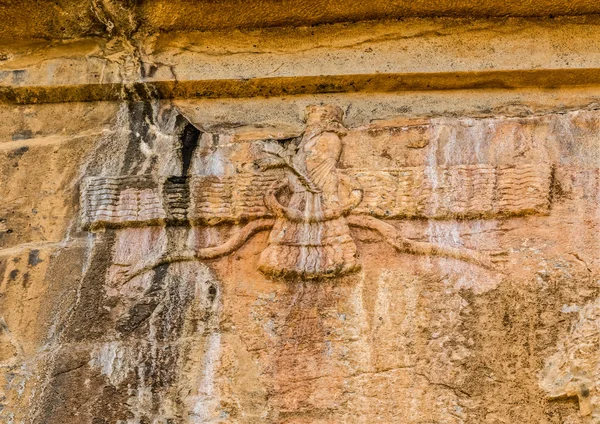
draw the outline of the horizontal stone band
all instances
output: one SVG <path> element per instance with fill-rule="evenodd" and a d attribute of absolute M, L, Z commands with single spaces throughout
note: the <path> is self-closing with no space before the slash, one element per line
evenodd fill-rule
<path fill-rule="evenodd" d="M 550 205 L 552 169 L 549 165 L 532 164 L 513 166 L 495 166 L 480 164 L 445 167 L 413 167 L 386 169 L 377 171 L 349 169 L 343 171 L 357 180 L 363 191 L 363 200 L 352 213 L 390 219 L 421 218 L 439 219 L 495 217 L 546 213 Z M 83 208 L 82 213 L 83 226 L 87 228 L 133 226 L 184 220 L 197 224 L 214 225 L 221 223 L 235 223 L 274 216 L 265 204 L 264 196 L 284 175 L 279 171 L 260 173 L 243 173 L 228 177 L 206 176 L 193 176 L 178 184 L 187 187 L 175 190 L 170 179 L 157 180 L 152 177 L 137 176 L 125 177 L 90 177 L 82 185 Z"/>

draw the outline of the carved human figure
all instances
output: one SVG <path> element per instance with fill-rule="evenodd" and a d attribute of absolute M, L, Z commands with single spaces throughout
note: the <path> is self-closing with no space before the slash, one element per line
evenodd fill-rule
<path fill-rule="evenodd" d="M 270 151 L 270 157 L 260 162 L 261 168 L 283 167 L 287 170 L 285 180 L 266 195 L 266 205 L 276 217 L 267 247 L 260 256 L 259 269 L 266 274 L 278 276 L 312 278 L 334 276 L 357 270 L 359 266 L 356 256 L 357 251 L 345 217 L 362 200 L 362 191 L 357 183 L 348 176 L 338 173 L 337 166 L 342 150 L 342 137 L 346 131 L 342 124 L 343 111 L 335 106 L 310 106 L 307 110 L 307 126 L 294 155 L 289 155 L 289 149 L 282 149 L 277 152 Z M 278 196 L 288 191 L 289 200 L 284 207 Z"/>

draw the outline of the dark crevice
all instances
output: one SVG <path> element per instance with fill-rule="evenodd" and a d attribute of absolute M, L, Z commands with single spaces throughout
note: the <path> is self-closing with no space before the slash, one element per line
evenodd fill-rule
<path fill-rule="evenodd" d="M 126 175 L 135 175 L 139 170 L 145 158 L 140 149 L 140 140 L 150 141 L 150 125 L 153 121 L 153 112 L 151 102 L 128 102 L 129 126 L 130 133 L 128 146 L 127 146 L 123 168 Z"/>
<path fill-rule="evenodd" d="M 550 183 L 550 187 L 548 199 L 549 203 L 549 207 L 552 208 L 555 202 L 557 202 L 564 198 L 568 196 L 563 189 L 560 181 L 556 174 L 557 168 L 555 164 L 551 166 Z"/>
<path fill-rule="evenodd" d="M 180 225 L 186 222 L 190 199 L 188 176 L 189 175 L 194 153 L 202 133 L 180 114 L 177 118 L 177 126 L 182 129 L 179 138 L 180 142 L 179 147 L 181 162 L 181 175 L 167 178 L 164 188 L 164 193 L 166 198 L 169 215 L 169 220 L 171 224 Z"/>
<path fill-rule="evenodd" d="M 185 127 L 182 133 L 181 138 L 181 147 L 182 169 L 182 175 L 183 177 L 187 176 L 191 165 L 191 162 L 195 148 L 198 146 L 198 141 L 202 133 L 195 127 L 192 124 L 188 123 Z"/>
<path fill-rule="evenodd" d="M 215 285 L 211 284 L 208 289 L 208 299 L 210 303 L 213 303 L 216 298 L 217 294 L 217 289 Z"/>

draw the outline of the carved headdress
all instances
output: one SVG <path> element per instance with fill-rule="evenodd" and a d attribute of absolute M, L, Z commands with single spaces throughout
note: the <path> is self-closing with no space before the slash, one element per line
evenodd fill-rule
<path fill-rule="evenodd" d="M 341 137 L 347 134 L 347 131 L 343 124 L 342 125 L 344 113 L 340 107 L 329 105 L 311 105 L 306 108 L 306 127 L 303 139 L 308 140 L 321 133 L 330 132 L 334 133 Z"/>

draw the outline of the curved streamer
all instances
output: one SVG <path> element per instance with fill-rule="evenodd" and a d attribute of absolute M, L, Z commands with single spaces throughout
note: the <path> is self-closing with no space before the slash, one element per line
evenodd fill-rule
<path fill-rule="evenodd" d="M 203 248 L 195 252 L 196 259 L 211 259 L 226 255 L 240 248 L 246 240 L 256 233 L 262 231 L 270 229 L 274 226 L 274 219 L 258 219 L 260 220 L 252 221 L 242 228 L 233 236 L 224 243 L 218 246 Z"/>
<path fill-rule="evenodd" d="M 142 265 L 126 272 L 126 282 L 137 276 L 158 266 L 170 263 L 178 262 L 191 261 L 201 259 L 214 259 L 229 254 L 238 249 L 252 236 L 258 232 L 271 229 L 274 224 L 274 219 L 260 219 L 248 223 L 224 243 L 218 246 L 202 248 L 195 251 L 190 251 L 172 254 L 168 254 L 157 260 Z"/>
<path fill-rule="evenodd" d="M 386 242 L 401 252 L 422 255 L 432 255 L 452 258 L 476 264 L 487 269 L 493 269 L 494 265 L 489 255 L 465 248 L 459 248 L 443 246 L 431 243 L 414 241 L 401 236 L 395 227 L 378 219 L 368 216 L 349 216 L 347 219 L 350 226 L 358 227 L 376 231 L 381 234 Z"/>

